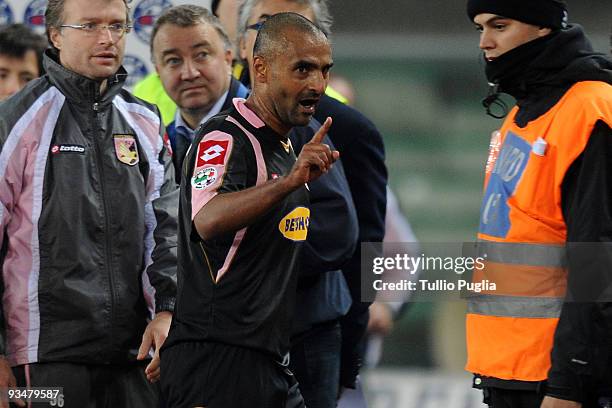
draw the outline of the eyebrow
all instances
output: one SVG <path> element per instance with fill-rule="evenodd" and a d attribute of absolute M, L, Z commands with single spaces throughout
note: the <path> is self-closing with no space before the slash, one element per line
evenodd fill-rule
<path fill-rule="evenodd" d="M 309 69 L 318 68 L 318 64 L 312 62 L 307 60 L 299 60 L 292 66 L 295 68 L 302 66 L 309 68 Z M 333 67 L 334 63 L 332 62 L 323 66 L 323 69 L 330 69 Z"/>
<path fill-rule="evenodd" d="M 494 23 L 498 21 L 499 20 L 508 20 L 509 18 L 502 16 L 496 15 L 490 18 L 482 24 L 478 23 L 473 23 L 478 26 L 485 25 L 489 25 Z"/>
<path fill-rule="evenodd" d="M 199 43 L 195 44 L 190 47 L 192 50 L 195 49 L 202 47 L 207 47 L 212 45 L 207 41 L 204 41 Z M 177 48 L 170 48 L 172 49 L 167 49 L 163 51 L 161 56 L 163 57 L 170 54 L 175 54 L 179 51 L 178 50 Z"/>
<path fill-rule="evenodd" d="M 258 18 L 258 22 L 262 20 L 266 20 L 270 18 L 271 17 L 273 16 L 269 14 L 261 14 Z"/>

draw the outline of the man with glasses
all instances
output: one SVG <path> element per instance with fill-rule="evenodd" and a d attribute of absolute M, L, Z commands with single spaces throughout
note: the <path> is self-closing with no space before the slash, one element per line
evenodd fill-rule
<path fill-rule="evenodd" d="M 45 74 L 0 106 L 0 234 L 6 350 L 0 361 L 0 386 L 62 387 L 62 395 L 56 395 L 55 405 L 67 407 L 141 407 L 157 405 L 157 390 L 152 384 L 159 376 L 158 351 L 169 329 L 176 293 L 176 218 L 178 193 L 174 181 L 173 167 L 160 136 L 162 128 L 157 111 L 122 89 L 127 72 L 121 66 L 129 24 L 126 0 L 49 0 L 45 16 L 48 37 L 53 47 L 44 53 Z"/>

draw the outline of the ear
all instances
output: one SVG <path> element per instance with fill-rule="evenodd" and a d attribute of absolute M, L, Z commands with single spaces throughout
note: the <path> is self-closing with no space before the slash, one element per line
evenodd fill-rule
<path fill-rule="evenodd" d="M 267 83 L 268 71 L 268 64 L 266 60 L 261 56 L 254 56 L 253 63 L 253 75 L 256 82 L 263 83 Z"/>
<path fill-rule="evenodd" d="M 550 28 L 540 27 L 538 31 L 538 37 L 543 37 L 551 33 L 552 31 L 552 29 Z"/>
<path fill-rule="evenodd" d="M 50 36 L 49 36 L 51 40 L 53 46 L 59 50 L 61 50 L 62 39 L 60 31 L 56 28 L 54 27 L 50 27 L 49 30 Z"/>
<path fill-rule="evenodd" d="M 228 68 L 230 75 L 232 70 L 233 55 L 233 51 L 230 49 L 226 49 L 224 55 L 224 60 Z"/>

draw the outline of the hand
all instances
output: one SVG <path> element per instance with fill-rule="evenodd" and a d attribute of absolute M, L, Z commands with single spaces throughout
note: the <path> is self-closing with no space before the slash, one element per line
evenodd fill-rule
<path fill-rule="evenodd" d="M 0 389 L 4 390 L 8 388 L 13 388 L 17 386 L 16 381 L 11 368 L 8 362 L 4 356 L 0 356 Z M 0 408 L 9 408 L 9 405 L 7 399 L 6 401 L 4 397 L 0 399 Z M 20 407 L 25 407 L 26 405 L 24 401 L 20 399 L 15 399 L 11 401 Z"/>
<path fill-rule="evenodd" d="M 546 396 L 541 404 L 541 408 L 582 408 L 582 403 L 566 400 L 554 398 L 555 397 Z"/>
<path fill-rule="evenodd" d="M 380 334 L 384 336 L 390 333 L 393 327 L 393 320 L 391 312 L 388 306 L 383 303 L 379 302 L 373 302 L 369 309 L 369 317 L 367 329 L 368 333 Z"/>
<path fill-rule="evenodd" d="M 287 176 L 292 186 L 297 187 L 316 179 L 323 174 L 328 172 L 334 162 L 339 158 L 340 154 L 338 151 L 332 151 L 328 145 L 322 143 L 322 142 L 332 123 L 332 119 L 328 117 L 319 130 L 316 132 L 311 141 L 304 145 L 290 174 Z"/>
<path fill-rule="evenodd" d="M 143 335 L 141 344 L 139 348 L 137 359 L 142 360 L 146 358 L 152 346 L 154 349 L 154 355 L 152 360 L 145 369 L 147 380 L 153 383 L 159 380 L 160 376 L 160 362 L 159 351 L 164 342 L 167 337 L 172 319 L 172 313 L 166 311 L 157 313 L 155 317 L 147 326 Z"/>

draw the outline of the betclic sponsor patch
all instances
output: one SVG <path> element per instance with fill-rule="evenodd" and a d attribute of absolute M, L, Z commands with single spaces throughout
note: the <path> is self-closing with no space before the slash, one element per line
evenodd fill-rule
<path fill-rule="evenodd" d="M 279 230 L 284 237 L 293 241 L 306 241 L 309 223 L 310 211 L 307 207 L 297 207 L 283 218 L 279 223 Z"/>

